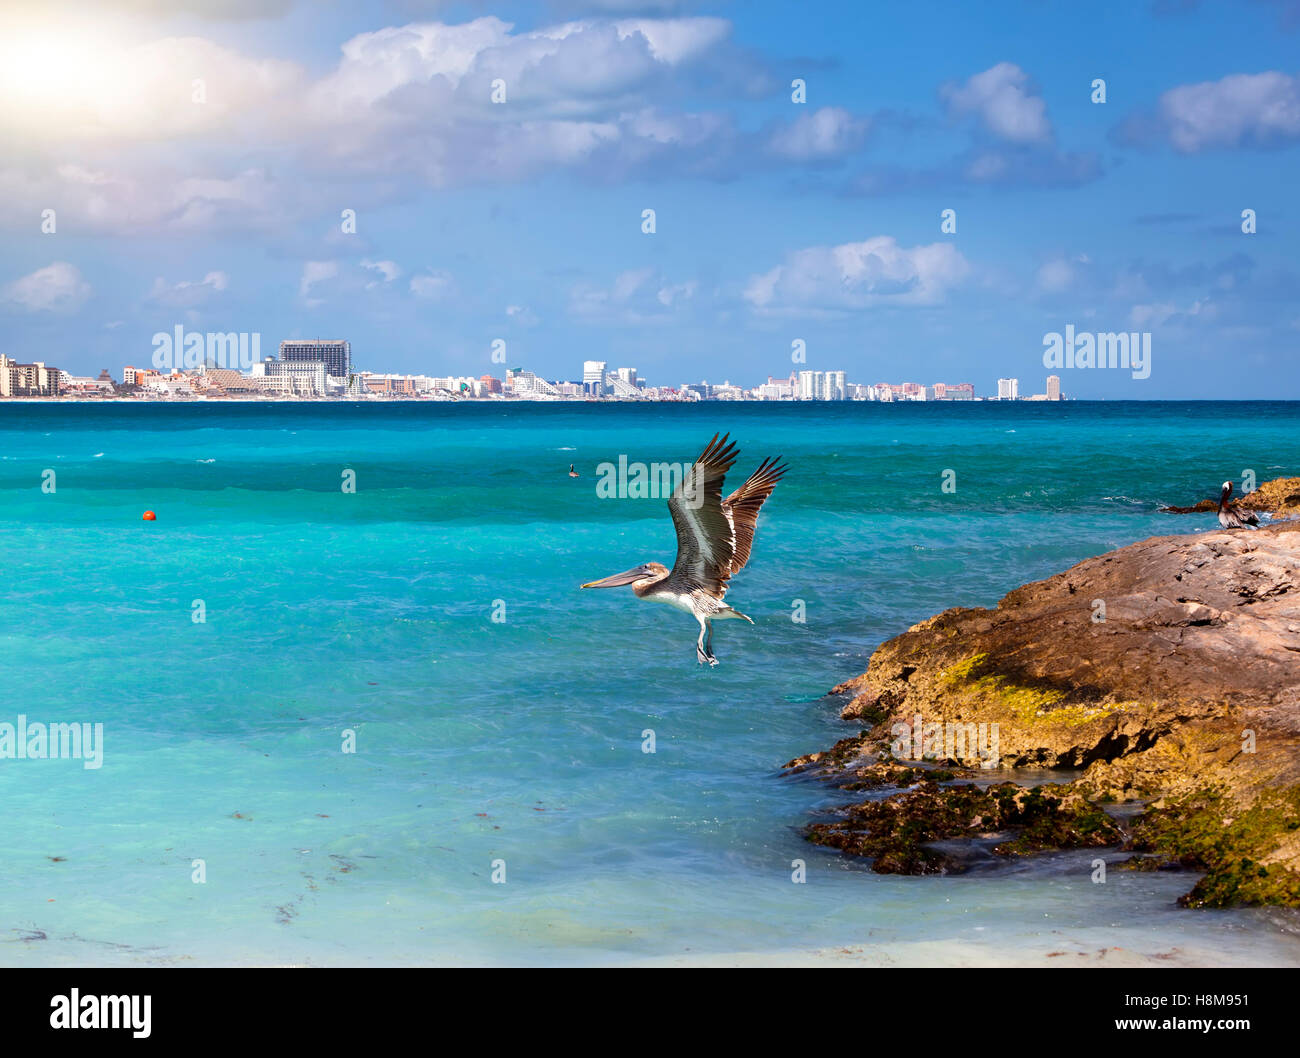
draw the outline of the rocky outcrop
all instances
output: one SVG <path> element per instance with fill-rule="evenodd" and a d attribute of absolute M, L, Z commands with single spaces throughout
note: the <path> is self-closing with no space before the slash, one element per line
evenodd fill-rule
<path fill-rule="evenodd" d="M 1300 477 L 1274 479 L 1266 482 L 1247 495 L 1234 497 L 1233 503 L 1238 509 L 1263 513 L 1275 518 L 1293 517 L 1300 513 Z M 1217 512 L 1219 501 L 1216 497 L 1203 499 L 1190 506 L 1168 506 L 1160 509 L 1165 513 L 1185 514 L 1190 513 Z"/>
<path fill-rule="evenodd" d="M 870 726 L 826 752 L 795 759 L 787 768 L 874 793 L 872 799 L 808 830 L 809 839 L 873 858 L 875 869 L 923 871 L 961 866 L 924 853 L 931 843 L 992 831 L 1010 833 L 1001 852 L 1015 854 L 1049 846 L 1053 834 L 1062 848 L 1119 843 L 1135 855 L 1130 865 L 1193 868 L 1206 875 L 1184 899 L 1188 904 L 1300 903 L 1300 522 L 1283 522 L 1260 529 L 1153 538 L 1095 558 L 1009 593 L 994 609 L 949 609 L 881 645 L 865 673 L 833 690 L 848 697 L 841 716 Z M 974 778 L 991 779 L 1011 767 L 1078 769 L 1069 785 L 1038 796 L 1029 813 L 998 809 L 1000 795 L 957 793 Z M 1143 801 L 1144 812 L 1108 830 L 1091 814 L 1099 804 Z M 897 836 L 910 836 L 915 848 L 899 849 Z"/>

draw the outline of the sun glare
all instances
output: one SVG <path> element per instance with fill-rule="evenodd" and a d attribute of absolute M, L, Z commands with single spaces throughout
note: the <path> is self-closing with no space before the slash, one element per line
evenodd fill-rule
<path fill-rule="evenodd" d="M 90 34 L 34 30 L 0 37 L 0 110 L 23 124 L 55 121 L 61 118 L 86 119 L 99 115 L 120 96 L 121 84 L 112 72 L 119 52 L 116 46 Z"/>

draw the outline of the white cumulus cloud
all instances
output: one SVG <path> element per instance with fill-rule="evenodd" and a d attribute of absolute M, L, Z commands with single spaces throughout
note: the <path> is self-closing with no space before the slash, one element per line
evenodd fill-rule
<path fill-rule="evenodd" d="M 1189 154 L 1215 148 L 1253 147 L 1268 146 L 1300 140 L 1300 78 L 1274 71 L 1256 74 L 1234 74 L 1216 81 L 1178 86 L 1165 92 L 1159 99 L 1154 119 L 1139 117 L 1126 126 L 1132 139 L 1164 138 L 1179 152 Z"/>
<path fill-rule="evenodd" d="M 299 286 L 299 294 L 310 307 L 320 304 L 321 300 L 311 298 L 310 293 L 313 287 L 320 283 L 335 278 L 339 272 L 338 263 L 334 261 L 309 261 L 304 264 Z"/>
<path fill-rule="evenodd" d="M 768 148 L 771 153 L 784 158 L 801 161 L 833 159 L 858 149 L 864 141 L 869 125 L 866 119 L 857 118 L 845 109 L 837 107 L 823 107 L 775 130 L 769 138 Z"/>
<path fill-rule="evenodd" d="M 384 283 L 391 283 L 401 275 L 401 269 L 396 263 L 390 260 L 379 260 L 363 259 L 359 262 L 362 268 L 376 272 L 381 276 Z M 376 285 L 380 280 L 374 280 L 367 284 L 368 288 Z"/>
<path fill-rule="evenodd" d="M 725 18 L 703 17 L 581 19 L 523 31 L 493 16 L 460 23 L 419 22 L 360 33 L 343 42 L 335 66 L 316 76 L 296 62 L 235 49 L 200 37 L 175 37 L 122 43 L 56 36 L 32 42 L 0 35 L 0 135 L 17 146 L 0 158 L 0 194 L 17 217 L 60 200 L 77 226 L 118 233 L 153 229 L 274 229 L 337 201 L 341 187 L 367 182 L 378 196 L 399 197 L 426 188 L 513 181 L 560 169 L 581 169 L 604 180 L 658 165 L 720 166 L 734 149 L 725 113 L 688 114 L 655 109 L 693 85 L 726 77 L 752 84 L 767 74 L 728 42 L 732 26 Z M 504 105 L 492 101 L 498 83 L 506 95 Z M 19 95 L 25 106 L 5 106 L 4 99 Z M 826 150 L 813 134 L 808 147 Z"/>
<path fill-rule="evenodd" d="M 225 290 L 228 285 L 228 275 L 221 271 L 210 271 L 199 281 L 184 280 L 174 283 L 168 283 L 163 277 L 157 277 L 149 293 L 150 300 L 169 305 L 191 307 L 201 304 L 206 301 L 214 294 Z"/>
<path fill-rule="evenodd" d="M 1049 142 L 1054 136 L 1044 100 L 1028 88 L 1029 79 L 1025 71 L 1013 63 L 1003 62 L 973 76 L 963 83 L 946 85 L 940 92 L 952 117 L 976 116 L 987 130 L 999 139 L 1022 144 Z"/>
<path fill-rule="evenodd" d="M 951 243 L 937 243 L 909 248 L 900 246 L 892 236 L 879 236 L 860 242 L 798 250 L 788 255 L 784 263 L 751 278 L 743 295 L 760 312 L 813 311 L 851 311 L 878 305 L 927 305 L 939 303 L 951 289 L 962 283 L 970 272 L 968 263 Z"/>
<path fill-rule="evenodd" d="M 30 312 L 42 312 L 65 313 L 74 311 L 82 305 L 91 293 L 90 284 L 85 281 L 76 266 L 66 262 L 55 262 L 6 285 L 0 292 L 0 299 Z"/>

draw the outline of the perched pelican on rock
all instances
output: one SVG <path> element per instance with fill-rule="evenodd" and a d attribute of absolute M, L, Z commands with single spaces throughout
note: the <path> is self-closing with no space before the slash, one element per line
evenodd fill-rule
<path fill-rule="evenodd" d="M 749 560 L 760 509 L 788 468 L 776 459 L 766 459 L 734 493 L 722 499 L 723 480 L 739 454 L 735 443 L 715 435 L 667 501 L 677 535 L 677 557 L 671 570 L 658 562 L 649 562 L 601 580 L 584 584 L 581 588 L 606 588 L 631 585 L 637 598 L 663 602 L 694 616 L 698 623 L 697 662 L 717 665 L 711 649 L 712 621 L 726 619 L 753 620 L 723 602 L 730 577 L 741 570 Z"/>
<path fill-rule="evenodd" d="M 1234 484 L 1230 480 L 1223 483 L 1219 504 L 1218 519 L 1221 526 L 1226 529 L 1255 528 L 1259 527 L 1259 520 L 1257 514 L 1251 511 L 1241 511 L 1230 500 Z"/>

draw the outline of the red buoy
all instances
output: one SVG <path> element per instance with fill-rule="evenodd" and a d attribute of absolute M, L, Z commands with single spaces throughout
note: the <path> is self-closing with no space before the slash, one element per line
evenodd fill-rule
<path fill-rule="evenodd" d="M 148 521 L 156 521 L 156 515 L 154 511 L 150 510 L 143 513 L 143 520 Z"/>

